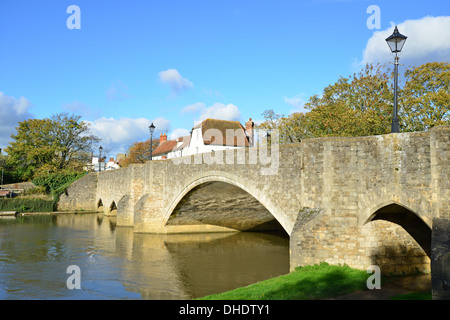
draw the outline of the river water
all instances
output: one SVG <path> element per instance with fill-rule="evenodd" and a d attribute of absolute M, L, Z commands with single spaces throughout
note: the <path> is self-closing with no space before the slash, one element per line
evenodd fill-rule
<path fill-rule="evenodd" d="M 279 235 L 266 233 L 231 233 L 170 235 L 134 234 L 132 228 L 116 227 L 115 218 L 106 217 L 100 214 L 61 214 L 57 215 L 22 216 L 8 218 L 0 218 L 0 299 L 185 299 L 189 299 L 225 291 L 289 272 L 289 240 Z M 80 288 L 68 289 L 78 281 Z M 79 271 L 73 271 L 70 266 L 77 266 Z"/>

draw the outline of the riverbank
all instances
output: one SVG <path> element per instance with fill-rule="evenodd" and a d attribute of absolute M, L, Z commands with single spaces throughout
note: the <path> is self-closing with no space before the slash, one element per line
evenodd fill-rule
<path fill-rule="evenodd" d="M 28 212 L 8 211 L 0 211 L 0 217 L 5 216 L 28 216 L 45 215 L 49 215 L 70 214 L 95 214 L 99 212 L 95 211 L 58 211 L 38 212 Z"/>
<path fill-rule="evenodd" d="M 227 292 L 206 296 L 198 300 L 388 300 L 397 297 L 401 299 L 431 299 L 431 279 L 429 275 L 382 277 L 382 289 L 368 290 L 366 282 L 369 276 L 366 271 L 354 269 L 347 266 L 335 266 L 325 263 L 299 268 L 288 274 L 266 280 L 244 287 L 235 289 Z M 419 292 L 426 294 L 416 295 L 408 295 Z"/>

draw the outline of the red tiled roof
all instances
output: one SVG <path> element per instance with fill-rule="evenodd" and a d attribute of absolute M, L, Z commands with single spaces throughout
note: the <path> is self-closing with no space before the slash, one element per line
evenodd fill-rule
<path fill-rule="evenodd" d="M 153 149 L 152 156 L 154 156 L 168 153 L 171 151 L 177 146 L 177 141 L 175 140 L 171 140 L 161 143 L 154 151 Z"/>
<path fill-rule="evenodd" d="M 175 147 L 173 151 L 176 151 L 186 148 L 188 145 L 189 147 L 191 136 L 185 136 L 183 137 L 178 138 L 181 143 L 182 141 L 182 143 L 179 147 Z"/>

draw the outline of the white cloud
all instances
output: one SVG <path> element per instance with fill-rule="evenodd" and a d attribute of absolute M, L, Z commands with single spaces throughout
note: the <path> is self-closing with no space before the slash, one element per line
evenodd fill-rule
<path fill-rule="evenodd" d="M 173 130 L 173 132 L 169 135 L 168 139 L 171 140 L 173 140 L 179 137 L 189 136 L 190 135 L 190 131 L 186 129 L 182 128 L 180 128 Z"/>
<path fill-rule="evenodd" d="M 233 104 L 225 104 L 217 102 L 212 105 L 208 108 L 203 102 L 199 102 L 192 104 L 185 107 L 181 110 L 181 113 L 198 113 L 198 117 L 196 121 L 194 121 L 194 125 L 208 118 L 224 120 L 239 121 L 241 117 L 241 113 L 237 106 Z"/>
<path fill-rule="evenodd" d="M 197 102 L 197 103 L 192 104 L 185 107 L 181 110 L 181 113 L 191 113 L 196 112 L 202 110 L 206 108 L 206 106 L 205 104 L 201 102 Z"/>
<path fill-rule="evenodd" d="M 192 88 L 194 84 L 187 79 L 182 77 L 178 70 L 174 69 L 167 69 L 169 70 L 162 71 L 158 73 L 159 79 L 159 81 L 163 83 L 163 84 L 167 84 L 171 89 L 172 92 L 176 94 L 186 89 Z"/>
<path fill-rule="evenodd" d="M 32 114 L 29 113 L 29 109 L 31 108 L 31 102 L 22 96 L 18 99 L 6 95 L 2 92 L 0 92 L 0 148 L 4 149 L 8 145 L 11 140 L 10 135 L 16 132 L 15 128 L 18 127 L 18 123 L 27 119 L 33 118 Z"/>
<path fill-rule="evenodd" d="M 63 105 L 63 109 L 72 113 L 74 113 L 83 116 L 83 118 L 96 118 L 100 116 L 101 112 L 101 110 L 97 108 L 93 108 L 88 105 L 77 100 Z"/>
<path fill-rule="evenodd" d="M 233 104 L 228 104 L 226 105 L 222 103 L 214 103 L 213 105 L 207 108 L 202 108 L 200 116 L 199 121 L 202 121 L 208 118 L 218 119 L 223 120 L 240 120 L 241 114 L 237 106 Z"/>
<path fill-rule="evenodd" d="M 104 117 L 93 121 L 86 121 L 91 124 L 91 133 L 100 138 L 102 146 L 108 148 L 113 155 L 119 152 L 126 152 L 128 147 L 135 142 L 145 141 L 150 138 L 149 125 L 153 122 L 156 128 L 153 134 L 153 138 L 159 138 L 159 133 L 165 131 L 169 130 L 170 125 L 170 121 L 161 117 L 154 119 L 153 121 L 145 118 L 121 118 L 117 119 Z"/>
<path fill-rule="evenodd" d="M 450 33 L 447 31 L 450 30 L 450 17 L 446 16 L 434 17 L 428 16 L 417 20 L 407 20 L 397 25 L 400 33 L 408 37 L 402 51 L 399 55 L 401 64 L 408 65 L 419 65 L 427 62 L 440 61 L 450 61 Z M 385 39 L 392 34 L 395 24 L 391 22 L 391 27 L 385 30 L 374 32 L 373 36 L 369 39 L 363 53 L 363 58 L 359 65 L 364 65 L 367 63 L 384 63 L 393 61 L 393 55 L 390 51 Z"/>
<path fill-rule="evenodd" d="M 294 107 L 295 108 L 291 110 L 290 113 L 299 112 L 304 112 L 306 111 L 304 108 L 305 101 L 303 97 L 304 97 L 304 94 L 300 94 L 290 98 L 284 96 L 284 102 Z"/>

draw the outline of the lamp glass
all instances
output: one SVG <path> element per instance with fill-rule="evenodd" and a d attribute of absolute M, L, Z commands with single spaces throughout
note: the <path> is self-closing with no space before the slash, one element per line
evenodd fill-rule
<path fill-rule="evenodd" d="M 394 33 L 386 39 L 386 41 L 388 44 L 390 48 L 391 52 L 395 53 L 401 51 L 404 45 L 407 38 L 407 37 L 399 33 L 397 27 L 395 27 Z"/>
<path fill-rule="evenodd" d="M 150 133 L 153 133 L 155 128 L 155 125 L 154 127 L 153 122 L 149 127 Z"/>

